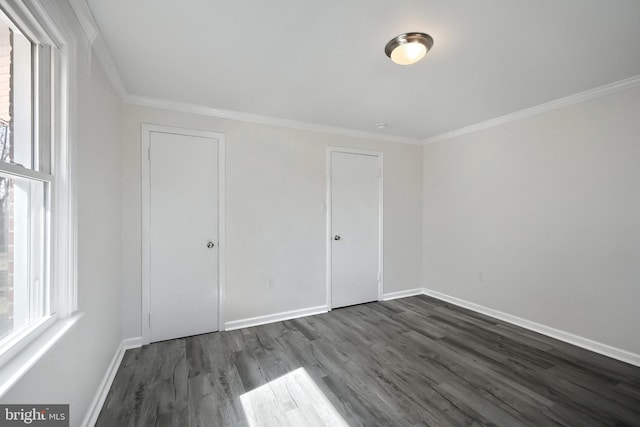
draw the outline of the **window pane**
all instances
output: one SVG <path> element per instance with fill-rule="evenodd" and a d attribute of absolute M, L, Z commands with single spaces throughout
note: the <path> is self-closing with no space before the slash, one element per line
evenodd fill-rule
<path fill-rule="evenodd" d="M 25 328 L 49 314 L 49 291 L 44 269 L 46 235 L 45 230 L 46 201 L 45 184 L 38 181 L 32 181 L 0 174 L 0 340 Z"/>
<path fill-rule="evenodd" d="M 5 15 L 0 12 L 0 161 L 19 163 L 27 168 L 33 168 L 33 123 L 32 119 L 33 99 L 33 63 L 32 56 L 33 44 L 17 30 L 10 22 Z"/>

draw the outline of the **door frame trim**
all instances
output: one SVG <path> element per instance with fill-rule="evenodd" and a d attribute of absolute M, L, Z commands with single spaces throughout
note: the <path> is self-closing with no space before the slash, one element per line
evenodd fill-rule
<path fill-rule="evenodd" d="M 332 153 L 336 152 L 377 157 L 380 171 L 379 188 L 379 220 L 378 263 L 378 301 L 381 301 L 383 297 L 384 282 L 383 265 L 383 202 L 383 186 L 384 180 L 383 153 L 378 151 L 364 150 L 333 146 L 327 146 L 326 153 L 326 226 L 325 240 L 326 250 L 326 302 L 328 311 L 332 311 L 332 237 L 331 232 L 332 228 L 331 217 L 332 208 L 331 204 L 332 194 L 332 169 L 331 158 Z"/>
<path fill-rule="evenodd" d="M 225 326 L 225 253 L 226 249 L 225 228 L 225 214 L 226 210 L 225 201 L 225 175 L 225 136 L 221 133 L 144 123 L 141 127 L 141 149 L 140 153 L 141 171 L 141 311 L 141 325 L 142 345 L 150 344 L 150 329 L 149 325 L 150 307 L 150 216 L 150 176 L 149 172 L 150 163 L 148 155 L 150 146 L 151 133 L 155 132 L 209 138 L 218 140 L 218 271 L 218 331 L 223 331 Z"/>

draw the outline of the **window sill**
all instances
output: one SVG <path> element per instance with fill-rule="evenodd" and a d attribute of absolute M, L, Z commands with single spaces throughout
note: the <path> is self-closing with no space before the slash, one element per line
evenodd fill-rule
<path fill-rule="evenodd" d="M 41 359 L 45 356 L 80 319 L 84 313 L 76 313 L 70 317 L 56 321 L 16 355 L 0 368 L 0 399 Z"/>

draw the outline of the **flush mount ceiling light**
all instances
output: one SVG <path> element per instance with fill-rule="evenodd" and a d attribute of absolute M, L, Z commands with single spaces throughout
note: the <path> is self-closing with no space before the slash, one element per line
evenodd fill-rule
<path fill-rule="evenodd" d="M 433 45 L 433 38 L 426 33 L 414 32 L 399 35 L 388 42 L 385 48 L 386 55 L 394 62 L 401 65 L 409 65 L 417 62 L 424 57 L 426 53 L 430 50 Z"/>

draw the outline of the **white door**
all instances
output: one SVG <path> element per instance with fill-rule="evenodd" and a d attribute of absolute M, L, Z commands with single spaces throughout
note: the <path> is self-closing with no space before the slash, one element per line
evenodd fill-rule
<path fill-rule="evenodd" d="M 378 156 L 339 152 L 333 151 L 331 157 L 331 307 L 335 308 L 378 300 L 379 279 L 380 209 L 380 184 L 381 168 Z"/>
<path fill-rule="evenodd" d="M 214 138 L 151 131 L 149 138 L 149 309 L 149 337 L 152 342 L 211 332 L 218 330 L 218 210 L 218 140 Z"/>

